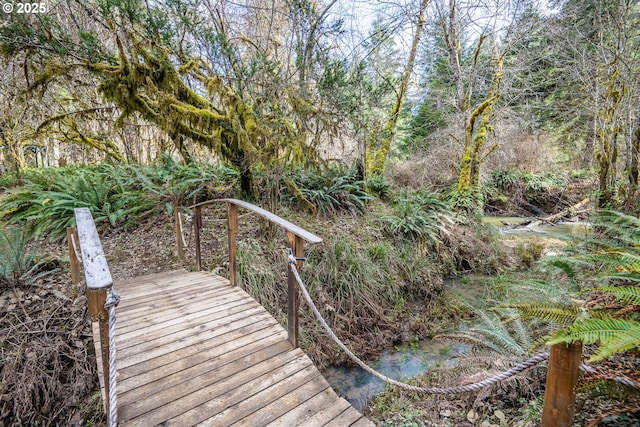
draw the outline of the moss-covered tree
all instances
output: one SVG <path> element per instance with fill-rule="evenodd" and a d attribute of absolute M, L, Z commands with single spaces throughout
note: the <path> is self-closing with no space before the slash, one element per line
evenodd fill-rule
<path fill-rule="evenodd" d="M 319 137 L 308 138 L 308 119 L 322 123 L 322 107 L 309 91 L 299 90 L 311 82 L 310 71 L 299 70 L 301 81 L 295 82 L 286 79 L 291 72 L 289 63 L 272 54 L 278 47 L 274 44 L 255 43 L 228 24 L 238 17 L 224 3 L 212 4 L 205 0 L 195 0 L 190 3 L 167 0 L 150 5 L 138 0 L 102 0 L 95 4 L 72 2 L 56 5 L 67 14 L 46 15 L 46 19 L 20 18 L 20 22 L 0 28 L 0 49 L 8 59 L 28 62 L 30 71 L 27 93 L 31 96 L 55 96 L 61 86 L 71 93 L 76 89 L 78 80 L 93 81 L 105 104 L 118 108 L 111 130 L 117 130 L 130 121 L 141 119 L 161 129 L 186 162 L 192 159 L 196 146 L 205 147 L 239 170 L 243 193 L 253 192 L 253 174 L 256 169 L 287 163 L 313 162 Z M 123 158 L 111 141 L 88 134 L 75 121 L 83 115 L 65 111 L 48 117 L 38 129 L 44 133 L 54 125 L 63 128 L 67 139 L 105 151 L 115 160 Z M 313 34 L 304 49 L 304 58 L 313 58 L 321 35 Z M 325 14 L 310 13 L 307 24 L 318 29 Z M 76 16 L 71 25 L 61 20 Z"/>

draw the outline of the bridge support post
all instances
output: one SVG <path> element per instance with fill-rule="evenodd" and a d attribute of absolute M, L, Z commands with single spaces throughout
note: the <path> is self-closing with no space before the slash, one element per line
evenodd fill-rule
<path fill-rule="evenodd" d="M 227 215 L 228 237 L 228 245 L 229 263 L 228 267 L 229 271 L 229 278 L 231 286 L 236 286 L 237 284 L 236 250 L 236 236 L 238 229 L 238 210 L 236 205 L 231 203 L 227 202 Z"/>
<path fill-rule="evenodd" d="M 288 339 L 293 347 L 298 347 L 299 327 L 299 319 L 298 315 L 300 302 L 299 299 L 299 287 L 293 273 L 291 264 L 288 264 L 288 296 L 287 300 L 288 320 Z M 304 252 L 304 240 L 300 237 L 289 231 L 287 234 L 289 246 L 292 250 L 294 257 L 299 259 L 296 263 L 296 267 L 299 272 L 303 263 L 302 259 Z"/>
<path fill-rule="evenodd" d="M 575 390 L 578 378 L 582 352 L 582 342 L 575 342 L 569 345 L 561 343 L 552 346 L 550 350 L 543 411 L 542 416 L 541 427 L 571 427 L 573 422 L 576 394 Z"/>
<path fill-rule="evenodd" d="M 74 284 L 78 284 L 80 281 L 79 258 L 80 254 L 76 252 L 78 243 L 79 245 L 77 230 L 73 227 L 67 227 L 66 231 L 67 237 L 69 255 L 70 265 L 70 272 L 73 285 Z"/>
<path fill-rule="evenodd" d="M 105 393 L 103 400 L 106 415 L 110 413 L 109 402 L 110 382 L 109 384 L 110 368 L 110 357 L 109 353 L 110 341 L 109 336 L 108 313 L 105 306 L 108 288 L 92 289 L 87 287 L 87 297 L 88 313 L 92 322 L 98 323 L 100 346 L 100 352 L 102 365 L 103 375 L 102 375 Z"/>
<path fill-rule="evenodd" d="M 201 271 L 201 248 L 200 237 L 202 225 L 202 206 L 195 206 L 194 211 L 194 240 L 196 255 L 196 271 Z"/>

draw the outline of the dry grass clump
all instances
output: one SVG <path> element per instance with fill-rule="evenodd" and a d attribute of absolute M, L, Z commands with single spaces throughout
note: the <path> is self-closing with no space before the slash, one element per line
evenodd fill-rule
<path fill-rule="evenodd" d="M 520 411 L 523 401 L 535 401 L 545 378 L 544 367 L 535 367 L 494 386 L 487 387 L 479 392 L 450 395 L 420 394 L 392 387 L 376 397 L 369 407 L 369 417 L 380 426 L 410 425 L 431 426 L 454 426 L 467 427 L 478 426 L 484 421 L 490 423 L 482 425 L 507 425 L 501 423 L 501 419 L 508 419 L 514 426 L 525 427 L 533 427 L 535 423 Z M 503 357 L 471 355 L 453 359 L 444 367 L 428 371 L 424 374 L 409 381 L 412 385 L 425 387 L 448 387 L 474 383 L 486 379 L 516 364 Z M 540 408 L 534 403 L 533 413 Z"/>
<path fill-rule="evenodd" d="M 58 282 L 66 280 L 59 274 L 36 286 L 7 289 L 0 297 L 0 424 L 9 425 L 70 425 L 86 416 L 94 419 L 101 416 L 96 410 L 102 408 L 91 402 L 92 393 L 98 388 L 95 357 L 84 297 L 72 299 L 59 290 Z"/>

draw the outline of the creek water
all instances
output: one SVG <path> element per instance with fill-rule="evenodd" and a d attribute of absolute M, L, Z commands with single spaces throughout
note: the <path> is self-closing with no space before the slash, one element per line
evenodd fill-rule
<path fill-rule="evenodd" d="M 435 367 L 456 365 L 456 356 L 470 350 L 470 345 L 459 343 L 450 344 L 446 342 L 426 340 L 403 346 L 394 347 L 382 352 L 378 359 L 368 364 L 375 370 L 395 380 L 402 380 L 419 375 Z M 331 366 L 324 370 L 323 375 L 335 390 L 361 412 L 373 396 L 382 392 L 386 387 L 385 383 L 357 366 Z"/>
<path fill-rule="evenodd" d="M 502 217 L 488 216 L 483 218 L 483 223 L 497 227 L 504 235 L 516 235 L 525 236 L 530 235 L 548 236 L 550 237 L 557 236 L 565 238 L 568 237 L 581 237 L 586 236 L 590 229 L 591 225 L 589 222 L 579 221 L 569 221 L 550 224 L 543 224 L 532 228 L 516 227 L 517 225 L 522 224 L 530 220 L 529 218 L 517 217 Z"/>
<path fill-rule="evenodd" d="M 393 379 L 402 380 L 422 374 L 435 367 L 456 365 L 458 356 L 470 350 L 471 346 L 467 344 L 441 341 L 426 340 L 403 346 L 395 346 L 380 353 L 377 359 L 369 362 L 369 366 Z M 359 410 L 364 409 L 370 399 L 384 390 L 386 386 L 383 382 L 357 366 L 330 366 L 323 371 L 323 375 L 335 390 Z M 512 227 L 528 220 L 527 218 L 511 217 L 485 217 L 482 222 L 495 226 L 505 235 L 511 235 L 515 237 L 538 236 L 545 238 L 565 237 L 569 236 L 580 238 L 589 232 L 589 223 L 569 222 L 553 225 L 543 225 L 528 229 Z M 474 280 L 482 277 L 474 275 L 445 281 L 444 285 L 445 289 L 457 295 L 479 309 L 487 299 L 487 286 L 485 280 Z"/>

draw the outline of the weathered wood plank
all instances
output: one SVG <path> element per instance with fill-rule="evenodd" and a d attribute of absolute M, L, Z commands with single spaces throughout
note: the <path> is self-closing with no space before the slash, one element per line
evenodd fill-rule
<path fill-rule="evenodd" d="M 101 289 L 111 286 L 113 282 L 95 224 L 90 211 L 88 208 L 75 208 L 74 211 L 79 242 L 82 255 L 86 284 L 89 289 Z"/>
<path fill-rule="evenodd" d="M 327 386 L 314 396 L 307 396 L 308 400 L 302 402 L 292 409 L 267 424 L 269 427 L 286 427 L 294 425 L 298 426 L 308 421 L 317 414 L 337 406 L 338 400 L 327 384 Z"/>
<path fill-rule="evenodd" d="M 284 395 L 248 416 L 231 425 L 236 427 L 261 425 L 270 423 L 286 414 L 289 416 L 281 426 L 286 426 L 297 425 L 300 420 L 304 420 L 312 415 L 315 407 L 308 401 L 318 395 L 325 394 L 329 388 L 329 384 L 320 376 L 299 386 L 290 392 Z"/>
<path fill-rule="evenodd" d="M 253 315 L 247 316 L 241 313 L 237 316 L 227 317 L 228 323 L 221 325 L 214 330 L 207 331 L 199 336 L 188 336 L 178 341 L 173 341 L 162 347 L 156 347 L 147 349 L 143 352 L 138 352 L 127 357 L 120 356 L 118 360 L 118 369 L 125 369 L 130 366 L 137 364 L 190 347 L 195 346 L 210 339 L 235 330 L 254 327 L 258 329 L 262 329 L 267 325 L 276 321 L 267 314 Z"/>
<path fill-rule="evenodd" d="M 145 363 L 139 363 L 126 367 L 118 368 L 123 377 L 133 376 L 165 365 L 180 359 L 185 358 L 225 342 L 233 341 L 244 335 L 259 331 L 269 331 L 279 325 L 275 321 L 270 324 L 265 322 L 261 323 L 253 323 L 245 326 L 239 325 L 236 329 L 228 328 L 228 330 L 222 331 L 219 335 L 213 336 L 208 340 L 203 340 L 185 347 L 152 359 L 146 360 Z"/>
<path fill-rule="evenodd" d="M 300 426 L 311 427 L 320 427 L 324 426 L 327 422 L 339 416 L 343 412 L 348 409 L 352 408 L 349 402 L 342 398 L 337 398 L 332 405 L 317 412 L 311 417 L 305 420 L 299 424 Z"/>
<path fill-rule="evenodd" d="M 279 367 L 236 388 L 231 388 L 225 393 L 214 399 L 208 401 L 182 416 L 167 420 L 166 426 L 178 426 L 198 424 L 204 426 L 228 426 L 250 414 L 283 395 L 298 388 L 298 386 L 320 376 L 319 372 L 308 362 L 308 358 L 302 356 Z"/>
<path fill-rule="evenodd" d="M 364 416 L 352 407 L 346 410 L 336 417 L 328 422 L 324 427 L 341 427 L 350 426 L 355 423 L 359 421 Z"/>
<path fill-rule="evenodd" d="M 169 292 L 174 293 L 178 293 L 182 290 L 186 290 L 192 287 L 214 287 L 218 285 L 229 285 L 222 282 L 213 281 L 209 278 L 205 277 L 194 277 L 188 276 L 183 278 L 177 277 L 168 282 L 155 281 L 142 287 L 136 287 L 129 289 L 132 282 L 121 284 L 116 288 L 119 292 L 127 295 L 127 301 L 133 301 L 141 298 L 146 299 L 151 299 L 155 296 L 162 296 Z"/>
<path fill-rule="evenodd" d="M 122 349 L 120 353 L 121 358 L 126 359 L 135 354 L 141 352 L 159 354 L 158 350 L 171 349 L 168 351 L 173 351 L 198 341 L 206 340 L 214 334 L 216 329 L 232 324 L 238 321 L 244 324 L 251 323 L 255 323 L 256 318 L 266 320 L 270 318 L 259 308 L 254 307 L 249 309 L 245 307 L 236 308 L 232 311 L 225 311 L 224 316 L 207 322 L 203 322 L 197 326 L 186 329 L 181 325 L 176 325 L 181 329 L 160 336 L 140 339 L 133 345 Z M 162 329 L 159 333 L 163 333 Z"/>
<path fill-rule="evenodd" d="M 227 376 L 236 373 L 233 369 L 237 367 L 239 361 L 240 368 L 244 369 L 251 364 L 255 364 L 252 359 L 273 357 L 291 349 L 290 345 L 282 341 L 282 335 L 274 334 L 264 338 L 258 337 L 248 344 L 237 347 L 237 342 L 232 342 L 225 345 L 213 348 L 210 352 L 196 354 L 189 358 L 178 361 L 149 373 L 144 384 L 136 383 L 134 388 L 130 387 L 133 381 L 129 381 L 128 388 L 119 392 L 119 401 L 124 405 L 139 400 L 139 396 L 150 396 L 175 385 L 187 382 L 191 379 L 217 369 L 224 369 L 221 373 Z M 143 375 L 133 378 L 142 379 Z M 153 377 L 157 379 L 150 381 Z"/>
<path fill-rule="evenodd" d="M 158 359 L 154 359 L 151 363 L 136 365 L 135 369 L 128 370 L 133 374 L 122 379 L 119 384 L 119 390 L 124 393 L 128 391 L 145 385 L 189 368 L 190 366 L 199 364 L 221 356 L 227 353 L 233 352 L 235 348 L 241 348 L 248 345 L 253 342 L 259 342 L 263 339 L 268 339 L 272 337 L 279 339 L 283 338 L 282 330 L 275 325 L 268 328 L 262 329 L 242 335 L 238 334 L 227 334 L 234 339 L 227 338 L 227 342 L 218 337 L 202 344 L 198 352 L 180 357 L 176 358 L 174 354 Z M 205 347 L 208 343 L 211 347 Z"/>
<path fill-rule="evenodd" d="M 219 401 L 226 405 L 228 391 L 252 381 L 259 387 L 257 379 L 261 378 L 274 372 L 279 372 L 282 376 L 296 369 L 303 369 L 305 365 L 297 353 L 289 351 L 278 355 L 281 357 L 247 357 L 247 368 L 242 368 L 242 361 L 236 363 L 229 369 L 233 371 L 230 375 L 226 369 L 210 371 L 194 377 L 189 381 L 165 389 L 158 393 L 149 396 L 142 402 L 122 408 L 124 419 L 131 417 L 131 425 L 149 425 L 172 418 L 179 417 L 181 420 L 179 425 L 193 425 L 197 420 L 211 416 L 212 401 Z M 205 410 L 204 405 L 208 405 L 209 410 Z M 152 414 L 150 409 L 156 409 Z"/>
<path fill-rule="evenodd" d="M 133 320 L 144 316 L 161 309 L 165 310 L 170 307 L 178 307 L 188 305 L 194 302 L 200 302 L 212 300 L 217 298 L 226 297 L 233 294 L 237 300 L 239 295 L 233 293 L 228 287 L 217 289 L 196 288 L 182 294 L 173 294 L 147 300 L 140 299 L 129 301 L 130 305 L 118 309 L 118 313 L 124 321 L 129 322 Z"/>
<path fill-rule="evenodd" d="M 138 284 L 130 286 L 122 282 L 119 291 L 126 304 L 118 308 L 117 342 L 118 346 L 118 390 L 120 426 L 174 425 L 178 426 L 199 425 L 277 426 L 301 425 L 319 426 L 326 424 L 340 426 L 354 424 L 365 426 L 373 425 L 333 391 L 305 354 L 289 345 L 286 331 L 258 304 L 241 289 L 229 287 L 229 282 L 206 273 L 187 273 L 181 270 L 164 280 L 161 274 L 134 280 Z"/>
<path fill-rule="evenodd" d="M 125 317 L 120 326 L 120 330 L 124 332 L 127 331 L 139 329 L 146 326 L 150 326 L 167 321 L 189 315 L 197 315 L 197 313 L 208 310 L 212 308 L 210 302 L 206 301 L 197 301 L 199 302 L 184 306 L 178 306 L 171 310 L 162 310 L 157 313 L 148 313 L 144 316 L 135 318 L 130 320 Z M 231 296 L 222 303 L 225 305 L 237 305 L 235 303 L 248 300 L 248 298 L 241 299 L 234 296 Z M 219 309 L 222 307 L 212 307 Z"/>
<path fill-rule="evenodd" d="M 205 324 L 209 324 L 214 321 L 218 321 L 229 315 L 248 310 L 256 307 L 251 301 L 245 300 L 235 301 L 226 304 L 224 310 L 217 307 L 201 311 L 185 316 L 184 319 L 174 319 L 144 327 L 133 329 L 118 336 L 119 349 L 123 349 L 137 344 L 143 341 L 147 341 L 171 334 L 178 331 L 184 331 L 185 334 L 191 331 L 197 331 L 206 327 Z"/>
<path fill-rule="evenodd" d="M 255 302 L 250 297 L 233 293 L 226 293 L 202 300 L 198 300 L 194 301 L 189 304 L 178 304 L 172 305 L 170 301 L 141 313 L 137 312 L 130 314 L 125 312 L 120 314 L 122 321 L 119 328 L 123 335 L 127 332 L 138 330 L 157 325 L 174 323 L 184 318 L 193 319 L 209 315 L 238 305 L 251 304 L 255 306 Z M 155 312 L 157 317 L 153 317 Z"/>
<path fill-rule="evenodd" d="M 361 418 L 350 426 L 351 427 L 375 427 L 375 424 L 368 419 L 363 416 L 362 418 Z M 352 408 L 352 410 L 356 410 L 354 409 Z"/>

